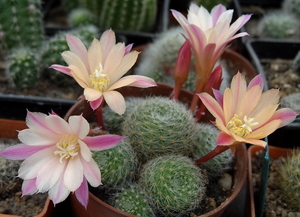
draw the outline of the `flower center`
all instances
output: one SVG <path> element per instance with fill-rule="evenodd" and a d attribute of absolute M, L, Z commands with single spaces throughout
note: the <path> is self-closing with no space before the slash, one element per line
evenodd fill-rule
<path fill-rule="evenodd" d="M 243 138 L 245 137 L 252 132 L 252 127 L 258 124 L 258 122 L 253 122 L 254 119 L 253 118 L 249 118 L 246 116 L 245 115 L 242 121 L 236 114 L 235 114 L 232 119 L 228 122 L 227 127 L 227 129 L 236 135 Z"/>
<path fill-rule="evenodd" d="M 102 92 L 107 89 L 110 79 L 108 75 L 104 73 L 103 68 L 101 63 L 100 63 L 98 68 L 97 66 L 95 70 L 90 76 L 90 77 L 92 84 L 93 89 L 95 89 L 101 92 Z"/>
<path fill-rule="evenodd" d="M 78 155 L 79 149 L 78 137 L 74 135 L 64 135 L 59 141 L 56 145 L 57 149 L 54 153 L 56 155 L 60 155 L 60 163 L 62 163 L 62 161 L 65 157 L 65 159 L 73 158 Z"/>

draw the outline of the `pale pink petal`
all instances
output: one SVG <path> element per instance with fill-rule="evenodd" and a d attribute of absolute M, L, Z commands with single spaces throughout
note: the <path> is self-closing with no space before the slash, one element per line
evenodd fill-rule
<path fill-rule="evenodd" d="M 52 130 L 46 125 L 45 120 L 45 119 L 47 116 L 46 114 L 38 112 L 31 112 L 27 110 L 26 121 L 26 125 L 32 130 L 38 133 L 39 134 L 57 134 L 52 136 L 56 136 L 58 134 Z"/>
<path fill-rule="evenodd" d="M 226 88 L 224 92 L 223 99 L 223 105 L 224 119 L 223 117 L 224 123 L 228 123 L 231 119 L 236 113 L 237 105 L 239 104 L 234 104 L 234 98 L 232 89 L 228 88 Z"/>
<path fill-rule="evenodd" d="M 113 135 L 100 135 L 102 136 L 92 137 L 87 137 L 83 139 L 83 142 L 93 151 L 99 151 L 109 149 L 115 147 L 119 142 L 125 138 L 126 138 L 125 136 Z"/>
<path fill-rule="evenodd" d="M 91 44 L 89 48 L 88 49 L 88 58 L 90 69 L 89 74 L 93 73 L 97 67 L 99 70 L 99 63 L 103 62 L 102 61 L 102 50 L 101 46 L 100 41 L 94 38 L 94 39 Z"/>
<path fill-rule="evenodd" d="M 86 100 L 89 101 L 94 101 L 100 98 L 100 96 L 101 98 L 103 93 L 97 90 L 90 88 L 85 88 L 84 91 L 84 95 Z"/>
<path fill-rule="evenodd" d="M 125 77 L 132 77 L 136 79 L 137 80 L 127 86 L 132 86 L 141 88 L 145 88 L 157 86 L 157 85 L 154 80 L 148 77 L 139 75 L 130 75 Z"/>
<path fill-rule="evenodd" d="M 45 123 L 46 121 L 47 126 L 55 132 L 62 135 L 72 135 L 73 132 L 69 124 L 62 118 L 58 116 L 54 115 L 50 115 L 45 118 Z"/>
<path fill-rule="evenodd" d="M 183 28 L 189 25 L 188 20 L 179 12 L 175 10 L 171 9 L 171 11 L 174 17 L 179 23 Z"/>
<path fill-rule="evenodd" d="M 90 105 L 93 110 L 97 109 L 101 104 L 103 100 L 103 96 L 102 95 L 99 99 L 92 101 L 89 102 Z"/>
<path fill-rule="evenodd" d="M 21 165 L 17 176 L 25 180 L 27 179 L 31 179 L 36 178 L 37 175 L 40 170 L 47 162 L 51 160 L 54 154 L 54 152 L 56 149 L 56 147 L 55 146 L 51 146 L 49 147 L 44 149 L 40 151 L 35 153 L 26 159 Z"/>
<path fill-rule="evenodd" d="M 48 194 L 50 199 L 53 201 L 54 205 L 63 201 L 67 198 L 70 193 L 70 191 L 64 186 L 63 177 L 62 175 L 60 178 L 54 186 L 49 190 Z"/>
<path fill-rule="evenodd" d="M 224 13 L 226 11 L 226 7 L 220 4 L 219 4 L 215 6 L 214 6 L 211 11 L 211 15 L 213 20 L 213 26 L 215 26 L 217 22 L 217 21 L 223 12 Z"/>
<path fill-rule="evenodd" d="M 107 89 L 107 91 L 111 91 L 121 87 L 127 86 L 137 81 L 137 79 L 133 76 L 126 76 L 118 80 Z"/>
<path fill-rule="evenodd" d="M 222 94 L 219 90 L 213 89 L 212 88 L 213 92 L 213 93 L 217 101 L 222 108 L 223 105 L 223 92 Z"/>
<path fill-rule="evenodd" d="M 222 146 L 228 146 L 234 144 L 235 140 L 232 136 L 227 134 L 223 132 L 220 132 L 217 137 L 216 141 L 217 145 Z"/>
<path fill-rule="evenodd" d="M 48 68 L 51 68 L 61 72 L 67 75 L 72 76 L 71 73 L 71 69 L 70 71 L 69 67 L 64 66 L 55 64 L 52 65 Z"/>
<path fill-rule="evenodd" d="M 18 135 L 18 139 L 23 143 L 27 145 L 34 146 L 44 146 L 56 144 L 58 141 L 59 137 L 58 137 L 53 134 L 35 134 L 37 133 L 29 129 L 25 129 L 25 130 L 20 131 Z"/>
<path fill-rule="evenodd" d="M 32 195 L 38 192 L 38 189 L 36 187 L 36 179 L 34 178 L 35 179 L 23 180 L 22 189 L 22 196 L 27 195 Z"/>
<path fill-rule="evenodd" d="M 252 15 L 250 14 L 246 14 L 248 15 L 244 15 L 240 16 L 231 26 L 230 25 L 229 32 L 231 32 L 232 35 L 238 31 L 251 17 Z"/>
<path fill-rule="evenodd" d="M 120 78 L 122 75 L 120 77 L 117 71 L 117 70 L 121 64 L 122 61 L 124 57 L 125 49 L 125 45 L 120 43 L 118 43 L 112 48 L 107 57 L 105 63 L 104 61 L 103 67 L 104 73 L 108 75 L 110 78 L 110 82 L 113 83 L 114 83 L 115 80 Z"/>
<path fill-rule="evenodd" d="M 263 86 L 264 82 L 261 74 L 259 74 L 255 76 L 250 82 L 248 86 L 248 90 L 249 89 L 252 87 L 256 85 L 258 85 L 262 88 L 260 89 L 263 89 Z"/>
<path fill-rule="evenodd" d="M 256 145 L 263 147 L 265 147 L 267 144 L 268 143 L 262 140 L 254 139 L 245 139 L 245 143 Z"/>
<path fill-rule="evenodd" d="M 88 146 L 83 141 L 79 140 L 78 141 L 78 142 L 80 146 L 80 153 L 83 159 L 88 162 L 90 161 L 92 156 L 91 157 L 91 152 Z"/>
<path fill-rule="evenodd" d="M 231 87 L 233 95 L 233 103 L 234 105 L 238 105 L 238 104 L 241 100 L 246 92 L 247 88 L 246 80 L 244 75 L 242 75 L 239 71 L 232 79 L 231 83 Z"/>
<path fill-rule="evenodd" d="M 221 121 L 223 120 L 217 119 L 215 121 L 215 126 L 221 131 L 229 135 L 230 134 L 231 134 L 229 130 L 228 130 L 226 126 L 227 124 L 227 122 L 225 126 L 224 124 L 225 123 Z"/>
<path fill-rule="evenodd" d="M 29 157 L 35 153 L 51 146 L 31 146 L 22 144 L 18 144 L 18 145 L 11 146 L 4 149 L 0 151 L 0 156 L 4 157 L 8 159 L 15 160 L 20 160 L 25 159 Z"/>
<path fill-rule="evenodd" d="M 84 168 L 84 172 L 83 170 L 84 176 L 91 186 L 96 187 L 97 187 L 102 184 L 101 181 L 101 175 L 100 170 L 96 162 L 95 162 L 92 158 L 90 162 L 86 162 L 85 160 L 82 160 L 82 164 Z"/>
<path fill-rule="evenodd" d="M 70 160 L 69 159 L 64 175 L 64 184 L 68 190 L 73 192 L 79 188 L 83 180 L 83 167 L 80 158 L 80 156 L 77 156 Z"/>
<path fill-rule="evenodd" d="M 278 104 L 270 104 L 262 109 L 258 112 L 257 112 L 255 116 L 251 116 L 254 120 L 254 122 L 258 122 L 259 123 L 251 128 L 254 130 L 261 127 L 261 126 L 270 121 L 271 121 L 271 117 L 273 116 L 275 112 L 278 107 Z"/>
<path fill-rule="evenodd" d="M 114 31 L 113 31 L 110 29 L 106 31 L 101 35 L 100 42 L 103 54 L 102 59 L 103 57 L 102 62 L 105 62 L 108 55 L 111 50 L 116 43 L 116 39 Z"/>
<path fill-rule="evenodd" d="M 68 120 L 69 125 L 71 129 L 74 132 L 71 134 L 79 136 L 77 137 L 81 139 L 82 139 L 86 137 L 89 132 L 90 128 L 90 126 L 86 119 L 81 115 L 77 115 L 79 116 L 70 116 Z"/>
<path fill-rule="evenodd" d="M 275 131 L 280 125 L 281 121 L 278 119 L 271 121 L 261 127 L 257 129 L 256 129 L 248 135 L 245 137 L 248 139 L 261 139 L 269 135 Z"/>
<path fill-rule="evenodd" d="M 83 62 L 88 70 L 89 72 L 89 65 L 87 53 L 87 50 L 85 46 L 80 39 L 72 35 L 66 35 L 67 42 L 69 47 L 71 51 L 77 55 Z"/>
<path fill-rule="evenodd" d="M 257 85 L 254 86 L 248 90 L 246 92 L 240 100 L 239 102 L 238 100 L 238 106 L 236 110 L 236 114 L 241 114 L 244 116 L 249 116 L 253 110 L 254 110 L 258 103 L 260 99 L 262 91 L 261 87 Z M 249 100 L 250 99 L 252 100 Z"/>
<path fill-rule="evenodd" d="M 274 120 L 279 119 L 281 120 L 281 122 L 279 126 L 280 127 L 284 126 L 290 123 L 295 120 L 296 116 L 300 114 L 297 114 L 296 112 L 289 108 L 283 108 L 278 110 L 277 110 L 271 118 L 270 120 Z"/>
<path fill-rule="evenodd" d="M 128 54 L 132 49 L 133 45 L 133 43 L 130 44 L 125 47 L 125 51 L 124 56 Z"/>
<path fill-rule="evenodd" d="M 120 115 L 124 114 L 125 110 L 126 110 L 126 106 L 124 97 L 119 92 L 115 91 L 108 91 L 103 93 L 103 98 L 104 96 L 105 101 L 111 109 Z"/>
<path fill-rule="evenodd" d="M 72 70 L 71 73 L 72 76 L 76 81 L 82 88 L 87 88 L 85 87 L 91 86 L 91 82 L 89 78 L 89 80 L 85 80 L 88 78 L 83 77 L 80 71 L 76 66 L 72 65 L 71 65 L 68 67 Z"/>
<path fill-rule="evenodd" d="M 199 93 L 201 94 L 197 94 L 205 106 L 213 116 L 217 119 L 219 119 L 223 121 L 224 123 L 224 114 L 222 109 L 218 103 L 213 97 L 206 93 Z"/>
<path fill-rule="evenodd" d="M 65 169 L 66 162 L 60 163 L 59 161 L 59 157 L 54 155 L 53 153 L 49 153 L 52 154 L 52 158 L 47 161 L 39 171 L 37 175 L 36 181 L 36 185 L 40 193 L 41 192 L 42 193 L 47 191 L 54 186 L 54 185 L 59 179 L 62 176 Z"/>
<path fill-rule="evenodd" d="M 78 189 L 75 191 L 75 195 L 78 201 L 86 208 L 87 208 L 88 200 L 89 199 L 88 194 L 89 190 L 88 192 L 88 185 L 86 180 L 84 177 L 83 181 Z"/>

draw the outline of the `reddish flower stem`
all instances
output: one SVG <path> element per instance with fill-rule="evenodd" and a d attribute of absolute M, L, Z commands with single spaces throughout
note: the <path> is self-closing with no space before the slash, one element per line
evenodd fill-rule
<path fill-rule="evenodd" d="M 201 165 L 205 163 L 214 157 L 229 149 L 229 146 L 218 146 L 210 152 L 200 158 L 199 157 L 196 161 L 195 159 L 195 164 L 199 166 L 200 165 Z"/>
<path fill-rule="evenodd" d="M 104 132 L 105 128 L 103 118 L 103 114 L 102 110 L 103 106 L 103 101 L 101 104 L 95 111 L 96 116 L 98 125 L 99 125 Z"/>

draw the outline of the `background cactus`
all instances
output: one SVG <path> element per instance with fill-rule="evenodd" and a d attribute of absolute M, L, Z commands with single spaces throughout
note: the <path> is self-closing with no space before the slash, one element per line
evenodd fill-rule
<path fill-rule="evenodd" d="M 267 14 L 259 21 L 258 27 L 258 31 L 261 36 L 264 37 L 280 39 L 289 39 L 298 38 L 299 36 L 299 24 L 296 18 L 293 14 L 284 12 L 285 11 L 279 10 L 278 11 L 274 11 Z"/>
<path fill-rule="evenodd" d="M 224 4 L 222 5 L 227 6 L 230 1 L 231 0 L 193 0 L 192 2 L 200 6 L 201 6 L 205 7 L 208 11 L 212 11 L 210 10 L 215 6 L 219 4 Z"/>
<path fill-rule="evenodd" d="M 100 169 L 102 182 L 105 187 L 113 188 L 120 188 L 130 184 L 133 180 L 137 172 L 138 167 L 138 163 L 135 151 L 132 148 L 128 140 L 129 139 L 124 139 L 114 148 L 93 153 L 93 158 L 98 165 Z"/>
<path fill-rule="evenodd" d="M 280 107 L 285 108 L 290 108 L 292 109 L 299 114 L 300 114 L 300 92 L 295 92 L 297 93 L 293 93 L 283 97 L 280 101 Z"/>
<path fill-rule="evenodd" d="M 123 189 L 116 195 L 114 203 L 114 207 L 118 209 L 127 213 L 141 217 L 153 217 L 155 216 L 151 207 L 148 200 L 147 201 L 146 193 L 140 189 L 138 185 L 133 185 L 126 189 Z"/>
<path fill-rule="evenodd" d="M 287 13 L 291 13 L 294 14 L 299 20 L 300 18 L 300 0 L 284 0 L 282 4 L 282 5 L 283 11 L 284 9 Z"/>
<path fill-rule="evenodd" d="M 35 52 L 29 48 L 22 48 L 14 49 L 12 52 L 8 57 L 6 61 L 7 66 L 6 69 L 7 69 L 6 76 L 13 82 L 16 87 L 26 89 L 35 87 L 38 81 L 40 71 L 39 62 L 40 64 L 39 59 Z"/>
<path fill-rule="evenodd" d="M 71 0 L 64 0 L 64 4 L 68 11 L 77 8 L 85 8 L 92 12 L 98 19 L 96 21 L 98 27 L 106 29 L 109 28 L 121 30 L 136 31 L 151 31 L 154 25 L 156 19 L 157 11 L 157 4 L 156 0 L 118 0 L 114 1 L 108 0 Z"/>
<path fill-rule="evenodd" d="M 214 126 L 212 124 L 204 123 L 197 123 L 196 132 L 197 130 L 198 139 L 196 140 L 195 151 L 193 152 L 196 159 L 201 157 L 208 153 L 216 147 L 216 140 L 218 133 L 219 135 L 219 130 Z M 213 158 L 204 164 L 199 167 L 204 168 L 207 172 L 208 177 L 211 178 L 215 179 L 220 177 L 226 170 L 230 169 L 230 165 L 232 162 L 233 156 L 231 150 L 227 150 Z"/>
<path fill-rule="evenodd" d="M 282 197 L 288 205 L 289 206 L 295 211 L 300 211 L 299 207 L 300 201 L 300 187 L 299 183 L 300 177 L 300 150 L 299 150 L 294 149 L 292 154 L 285 159 L 279 166 L 279 175 L 280 173 L 279 185 L 283 191 L 282 196 Z"/>
<path fill-rule="evenodd" d="M 195 143 L 195 121 L 190 111 L 182 103 L 163 97 L 150 97 L 145 100 L 134 107 L 125 117 L 121 127 L 122 131 L 121 135 L 125 135 L 129 138 L 133 148 L 138 154 L 138 158 L 142 160 L 148 160 L 157 156 L 173 153 L 187 155 L 191 154 L 193 146 Z"/>
<path fill-rule="evenodd" d="M 68 24 L 73 27 L 83 26 L 86 25 L 93 24 L 95 19 L 93 14 L 87 9 L 83 8 L 76 8 L 71 11 L 68 16 Z"/>
<path fill-rule="evenodd" d="M 44 34 L 42 17 L 41 8 L 41 0 L 0 0 L 0 6 L 1 10 L 0 17 L 0 37 L 2 48 L 6 50 L 6 52 L 15 47 L 24 46 L 34 48 L 38 48 L 42 43 L 44 39 Z"/>
<path fill-rule="evenodd" d="M 300 50 L 299 50 L 293 61 L 292 67 L 294 71 L 298 72 L 300 75 Z"/>
<path fill-rule="evenodd" d="M 201 169 L 194 165 L 193 161 L 187 157 L 176 155 L 166 155 L 168 156 L 163 156 L 153 159 L 144 165 L 140 174 L 139 183 L 142 188 L 147 194 L 149 198 L 148 200 L 154 204 L 154 211 L 166 216 L 174 216 L 186 214 L 186 212 L 190 211 L 200 206 L 200 202 L 204 196 L 206 188 L 207 178 Z"/>

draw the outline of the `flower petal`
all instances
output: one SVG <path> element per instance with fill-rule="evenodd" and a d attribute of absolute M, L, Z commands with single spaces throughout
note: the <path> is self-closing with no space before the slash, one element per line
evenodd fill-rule
<path fill-rule="evenodd" d="M 86 119 L 81 115 L 77 115 L 79 116 L 70 116 L 68 120 L 70 128 L 74 132 L 71 134 L 79 136 L 77 137 L 81 139 L 82 139 L 86 137 L 89 132 L 90 128 L 90 126 Z"/>
<path fill-rule="evenodd" d="M 85 162 L 87 161 L 82 160 L 83 167 L 85 168 L 83 172 L 84 172 L 84 176 L 91 186 L 96 187 L 97 187 L 102 184 L 101 181 L 101 175 L 100 170 L 96 162 L 95 162 L 92 158 L 90 162 Z"/>
<path fill-rule="evenodd" d="M 107 89 L 107 91 L 111 91 L 118 88 L 125 86 L 127 86 L 137 81 L 138 80 L 134 77 L 130 76 L 126 76 L 118 80 Z"/>
<path fill-rule="evenodd" d="M 91 88 L 85 88 L 84 91 L 84 95 L 86 99 L 86 100 L 90 101 L 94 101 L 102 97 L 102 92 L 99 91 Z"/>
<path fill-rule="evenodd" d="M 97 109 L 101 104 L 103 100 L 103 96 L 102 95 L 99 99 L 92 101 L 90 101 L 90 105 L 93 110 Z"/>
<path fill-rule="evenodd" d="M 80 159 L 80 156 L 77 156 L 73 158 L 68 160 L 68 162 L 64 175 L 64 184 L 68 190 L 73 192 L 79 188 L 83 180 L 83 167 L 82 163 Z"/>
<path fill-rule="evenodd" d="M 88 187 L 86 179 L 84 179 L 80 187 L 75 191 L 75 195 L 78 201 L 86 208 L 87 208 L 88 200 L 89 196 L 88 198 Z"/>
<path fill-rule="evenodd" d="M 8 159 L 15 160 L 20 160 L 25 159 L 29 157 L 35 153 L 51 146 L 31 146 L 22 144 L 18 144 L 18 145 L 11 146 L 4 149 L 0 151 L 0 156 L 4 157 Z"/>
<path fill-rule="evenodd" d="M 270 120 L 274 120 L 279 119 L 281 120 L 281 122 L 279 126 L 280 127 L 284 126 L 290 123 L 295 120 L 296 116 L 300 114 L 297 114 L 296 112 L 289 108 L 283 108 L 278 110 L 277 110 L 271 118 Z"/>
<path fill-rule="evenodd" d="M 109 149 L 115 147 L 119 142 L 125 138 L 126 138 L 125 136 L 113 135 L 100 135 L 102 136 L 91 137 L 87 137 L 83 139 L 83 143 L 84 141 L 90 149 L 90 150 L 95 151 L 99 151 Z"/>
<path fill-rule="evenodd" d="M 91 157 L 91 152 L 89 148 L 83 141 L 79 140 L 78 141 L 78 142 L 80 146 L 80 152 L 81 156 L 84 160 L 88 162 L 90 161 L 92 156 Z"/>
<path fill-rule="evenodd" d="M 124 114 L 126 107 L 126 105 L 124 97 L 119 92 L 115 91 L 106 91 L 108 92 L 104 92 L 103 95 L 106 102 L 111 109 L 120 115 Z"/>
<path fill-rule="evenodd" d="M 69 124 L 62 118 L 56 115 L 50 115 L 45 118 L 45 123 L 46 121 L 47 126 L 55 132 L 61 135 L 72 135 L 73 133 L 73 132 Z"/>
<path fill-rule="evenodd" d="M 110 29 L 108 30 L 106 30 L 102 35 L 100 39 L 100 42 L 103 54 L 102 59 L 103 57 L 102 62 L 105 62 L 108 55 L 111 50 L 115 45 L 116 41 L 115 32 Z"/>
<path fill-rule="evenodd" d="M 217 145 L 224 146 L 229 146 L 233 144 L 234 144 L 235 140 L 232 136 L 225 133 L 221 131 L 218 135 L 216 141 Z"/>
<path fill-rule="evenodd" d="M 37 193 L 38 190 L 36 186 L 36 179 L 34 178 L 35 179 L 23 180 L 22 189 L 22 196 L 27 195 L 32 195 L 36 193 Z"/>
<path fill-rule="evenodd" d="M 38 134 L 30 129 L 27 129 L 20 131 L 18 135 L 18 139 L 23 143 L 27 145 L 34 146 L 44 146 L 56 144 L 58 141 L 58 137 L 56 136 L 52 136 L 55 134 Z"/>
<path fill-rule="evenodd" d="M 51 65 L 49 68 L 51 68 L 61 72 L 67 75 L 72 76 L 71 73 L 71 69 L 70 71 L 69 67 L 64 66 L 56 64 Z"/>
<path fill-rule="evenodd" d="M 48 194 L 50 199 L 53 201 L 54 205 L 63 201 L 67 198 L 70 193 L 70 191 L 64 186 L 63 177 L 62 175 L 60 178 L 53 187 L 49 190 Z"/>
<path fill-rule="evenodd" d="M 102 50 L 101 46 L 100 41 L 94 38 L 94 39 L 91 44 L 91 45 L 88 50 L 88 59 L 90 67 L 90 71 L 91 70 L 89 74 L 93 72 L 98 66 L 99 68 L 99 63 L 103 62 L 102 61 Z"/>

